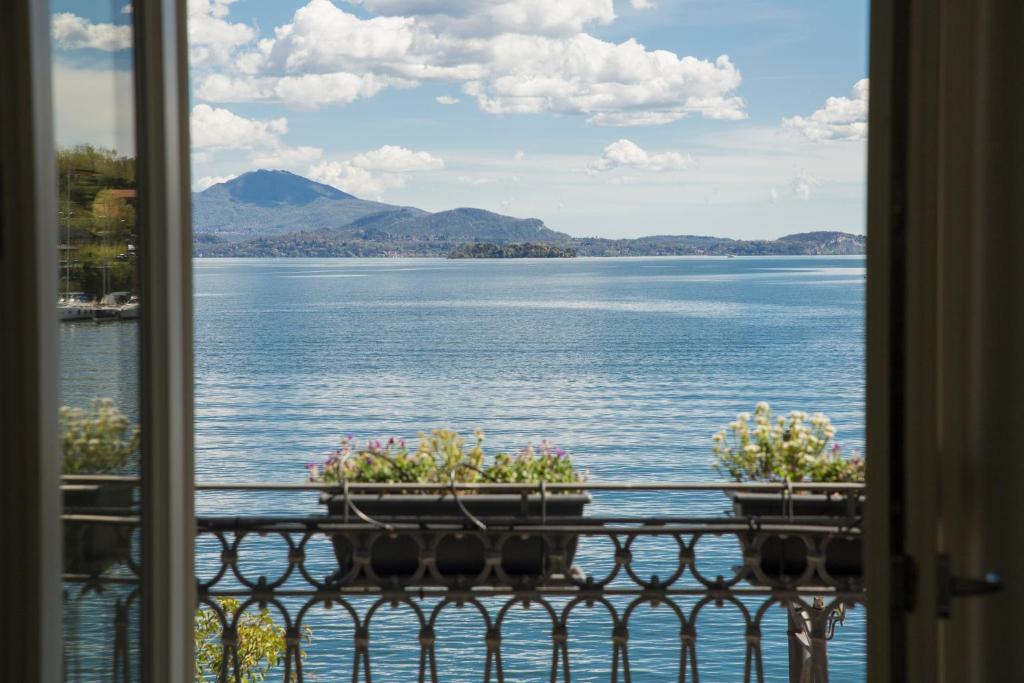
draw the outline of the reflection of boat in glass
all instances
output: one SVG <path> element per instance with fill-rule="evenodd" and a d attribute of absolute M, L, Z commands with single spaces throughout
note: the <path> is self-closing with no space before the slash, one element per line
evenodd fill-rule
<path fill-rule="evenodd" d="M 122 291 L 108 293 L 101 299 L 99 304 L 95 309 L 95 320 L 100 321 L 115 320 L 123 318 L 138 318 L 138 300 L 127 292 Z M 134 298 L 134 307 L 129 311 L 128 315 L 122 315 L 124 309 L 132 304 Z"/>
<path fill-rule="evenodd" d="M 128 302 L 121 306 L 119 316 L 122 319 L 135 319 L 139 317 L 139 301 L 136 295 L 129 296 Z"/>
<path fill-rule="evenodd" d="M 57 310 L 61 321 L 93 320 L 95 313 L 95 304 L 87 298 L 84 292 L 69 292 L 58 301 Z"/>

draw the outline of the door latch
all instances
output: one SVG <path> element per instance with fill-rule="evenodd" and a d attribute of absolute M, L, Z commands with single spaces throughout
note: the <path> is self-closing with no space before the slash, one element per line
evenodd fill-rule
<path fill-rule="evenodd" d="M 997 593 L 1003 591 L 1003 586 L 1000 576 L 994 572 L 988 572 L 983 579 L 954 576 L 952 572 L 952 562 L 949 554 L 942 553 L 937 556 L 937 610 L 939 618 L 947 618 L 951 616 L 953 598 L 962 597 L 978 597 Z"/>

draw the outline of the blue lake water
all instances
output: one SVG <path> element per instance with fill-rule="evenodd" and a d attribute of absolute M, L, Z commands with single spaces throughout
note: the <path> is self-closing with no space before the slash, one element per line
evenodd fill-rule
<path fill-rule="evenodd" d="M 779 257 L 452 261 L 440 259 L 212 259 L 195 261 L 196 475 L 202 480 L 303 481 L 306 463 L 318 459 L 346 432 L 363 438 L 414 435 L 430 428 L 485 429 L 489 452 L 547 438 L 570 450 L 595 481 L 712 481 L 710 435 L 759 401 L 769 401 L 777 411 L 803 410 L 830 414 L 845 450 L 862 449 L 864 437 L 865 262 L 862 257 Z M 630 656 L 635 681 L 676 681 L 679 624 L 664 611 L 648 610 L 631 625 Z M 740 681 L 744 645 L 742 620 L 727 608 L 703 610 L 698 625 L 702 681 Z M 484 657 L 482 633 L 470 614 L 454 613 L 438 636 L 443 681 L 479 681 Z M 721 493 L 681 496 L 596 494 L 590 513 L 717 514 L 727 507 Z M 379 681 L 414 681 L 416 633 L 399 615 L 388 615 L 370 647 Z M 550 644 L 547 628 L 528 611 L 520 629 L 511 629 L 502 648 L 510 680 L 544 680 Z M 306 668 L 319 680 L 335 680 L 351 671 L 350 635 L 325 610 L 310 621 L 315 633 Z M 570 635 L 575 682 L 606 680 L 611 651 L 607 618 L 582 616 Z M 321 513 L 314 494 L 237 494 L 199 495 L 198 513 Z M 832 681 L 864 680 L 864 610 L 855 610 L 830 646 Z M 117 349 L 117 336 L 134 335 L 133 324 L 63 326 L 66 368 L 80 349 Z M 777 607 L 765 625 L 766 680 L 786 681 L 785 615 Z M 708 543 L 701 551 L 707 573 L 727 573 L 736 560 L 735 548 Z M 92 396 L 96 385 L 65 371 L 65 403 Z M 245 561 L 255 570 L 281 553 L 270 541 L 252 544 Z M 647 551 L 652 574 L 673 565 L 677 549 L 653 544 Z M 584 543 L 576 563 L 597 568 L 611 551 Z M 217 562 L 214 547 L 199 547 L 197 563 L 201 575 Z"/>

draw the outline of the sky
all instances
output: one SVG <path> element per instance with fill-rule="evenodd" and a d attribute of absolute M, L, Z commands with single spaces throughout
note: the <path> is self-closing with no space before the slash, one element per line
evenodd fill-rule
<path fill-rule="evenodd" d="M 868 0 L 189 0 L 192 174 L 196 191 L 257 168 L 286 169 L 361 197 L 436 211 L 468 205 L 522 218 L 533 217 L 574 236 L 631 237 L 655 234 L 701 234 L 743 238 L 770 238 L 811 229 L 865 233 Z M 91 142 L 132 154 L 130 5 L 121 0 L 55 0 L 52 6 L 58 143 Z"/>

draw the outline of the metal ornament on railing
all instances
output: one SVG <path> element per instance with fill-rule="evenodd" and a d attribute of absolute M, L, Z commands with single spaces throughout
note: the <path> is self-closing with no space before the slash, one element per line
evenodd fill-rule
<path fill-rule="evenodd" d="M 350 485 L 337 489 L 347 498 L 343 515 L 198 517 L 197 540 L 212 539 L 219 559 L 197 584 L 201 607 L 212 610 L 220 624 L 222 653 L 219 681 L 243 681 L 240 628 L 244 614 L 267 609 L 282 629 L 284 648 L 280 682 L 304 681 L 303 634 L 321 608 L 331 610 L 330 624 L 348 629 L 351 681 L 370 683 L 374 677 L 374 638 L 383 610 L 404 612 L 415 637 L 410 661 L 417 681 L 435 683 L 443 672 L 437 649 L 441 618 L 453 609 L 477 612 L 481 624 L 474 637 L 483 647 L 483 681 L 506 681 L 506 626 L 515 610 L 539 611 L 545 625 L 532 632 L 546 641 L 547 679 L 567 683 L 573 679 L 572 636 L 579 613 L 595 610 L 607 614 L 611 681 L 634 681 L 630 642 L 630 623 L 641 606 L 664 610 L 677 626 L 679 660 L 662 664 L 679 681 L 699 682 L 701 652 L 715 645 L 702 639 L 697 620 L 709 609 L 731 609 L 742 623 L 744 682 L 765 682 L 764 639 L 769 611 L 781 609 L 787 614 L 790 681 L 828 681 L 827 645 L 850 609 L 866 600 L 857 572 L 838 573 L 829 551 L 861 542 L 859 518 L 796 517 L 550 516 L 546 503 L 568 487 L 446 484 L 433 489 L 439 498 L 454 496 L 465 515 L 378 520 L 353 503 L 350 494 L 388 492 L 388 485 Z M 542 494 L 541 514 L 518 518 L 481 520 L 462 507 L 459 492 L 496 490 Z M 675 548 L 673 567 L 659 575 L 645 575 L 641 539 L 662 539 Z M 767 490 L 762 486 L 572 484 L 577 490 Z M 255 536 L 281 539 L 277 556 L 261 556 L 261 567 L 253 573 L 244 568 L 242 542 Z M 723 558 L 701 547 L 710 539 L 735 539 L 740 552 L 727 571 L 708 571 L 705 560 Z M 609 548 L 599 559 L 611 566 L 603 572 L 587 572 L 587 563 L 596 557 L 572 557 L 586 539 L 597 539 Z M 330 539 L 338 564 L 322 577 L 313 568 L 314 544 Z M 209 485 L 200 489 L 325 490 L 319 486 Z M 835 486 L 840 495 L 864 497 L 861 486 Z M 527 548 L 542 560 L 528 563 L 509 549 Z M 451 549 L 475 548 L 472 558 L 450 556 Z M 223 599 L 239 600 L 237 610 L 223 610 Z M 401 549 L 401 563 L 384 556 Z"/>

